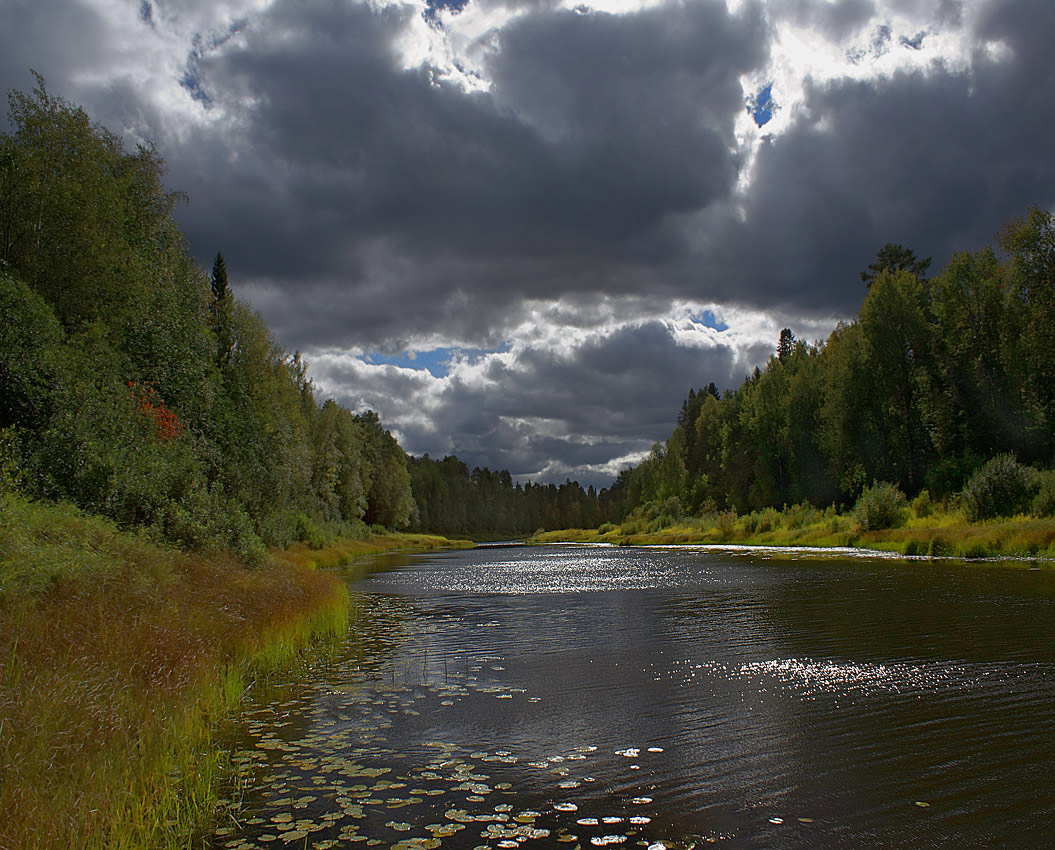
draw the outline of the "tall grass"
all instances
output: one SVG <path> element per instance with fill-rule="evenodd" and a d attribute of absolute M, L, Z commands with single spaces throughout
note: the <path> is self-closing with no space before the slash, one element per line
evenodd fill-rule
<path fill-rule="evenodd" d="M 271 559 L 263 568 L 249 569 L 230 558 L 204 558 L 163 547 L 66 506 L 46 506 L 0 493 L 0 812 L 0 849 L 185 847 L 213 809 L 215 780 L 225 767 L 224 756 L 211 746 L 211 728 L 236 703 L 255 676 L 290 659 L 312 636 L 345 628 L 348 600 L 344 585 L 333 576 L 287 560 Z"/>
<path fill-rule="evenodd" d="M 823 510 L 806 505 L 791 506 L 781 511 L 770 508 L 738 516 L 730 510 L 674 520 L 656 529 L 634 518 L 620 526 L 608 526 L 603 530 L 573 529 L 536 534 L 529 543 L 553 542 L 612 543 L 621 545 L 734 544 L 773 546 L 841 547 L 852 546 L 897 552 L 904 555 L 958 557 L 962 558 L 1001 557 L 1055 559 L 1055 517 L 1021 515 L 971 523 L 961 508 L 927 499 L 915 499 L 911 507 L 898 502 L 900 528 L 868 528 L 882 523 L 865 523 L 858 511 L 839 512 L 832 506 Z"/>
<path fill-rule="evenodd" d="M 328 541 L 317 548 L 305 543 L 296 543 L 280 552 L 272 553 L 274 557 L 285 563 L 309 567 L 328 568 L 342 565 L 355 558 L 394 551 L 407 550 L 428 550 L 444 548 L 467 548 L 475 545 L 469 540 L 453 540 L 440 536 L 421 533 L 402 533 L 376 532 L 362 538 L 351 539 L 338 537 Z"/>

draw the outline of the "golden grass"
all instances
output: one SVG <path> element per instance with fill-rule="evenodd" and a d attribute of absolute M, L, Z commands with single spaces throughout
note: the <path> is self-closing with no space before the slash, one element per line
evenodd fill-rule
<path fill-rule="evenodd" d="M 939 510 L 920 518 L 910 511 L 906 523 L 900 528 L 863 532 L 850 515 L 840 515 L 830 510 L 804 514 L 801 509 L 793 508 L 785 511 L 767 511 L 741 517 L 729 513 L 682 520 L 673 525 L 653 530 L 639 530 L 631 524 L 609 530 L 571 529 L 541 533 L 531 538 L 528 543 L 608 543 L 620 545 L 732 544 L 765 546 L 854 547 L 887 551 L 908 555 L 964 558 L 1055 559 L 1055 519 L 1024 516 L 971 523 L 958 510 Z"/>
<path fill-rule="evenodd" d="M 337 538 L 321 549 L 314 549 L 303 543 L 296 543 L 284 550 L 273 552 L 271 556 L 284 563 L 320 568 L 331 568 L 345 564 L 356 558 L 396 551 L 417 550 L 431 550 L 449 548 L 471 548 L 474 544 L 467 540 L 454 540 L 436 535 L 400 533 L 373 534 L 363 539 Z"/>
<path fill-rule="evenodd" d="M 209 744 L 215 720 L 236 705 L 253 674 L 289 659 L 312 634 L 343 629 L 347 614 L 347 590 L 335 576 L 275 557 L 262 569 L 248 569 L 232 559 L 198 557 L 157 545 L 66 506 L 44 506 L 0 494 L 0 812 L 0 849 L 189 847 L 189 836 L 211 815 L 222 758 Z"/>

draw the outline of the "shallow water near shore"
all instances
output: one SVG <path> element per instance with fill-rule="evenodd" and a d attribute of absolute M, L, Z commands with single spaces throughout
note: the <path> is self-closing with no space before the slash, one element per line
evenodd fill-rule
<path fill-rule="evenodd" d="M 564 546 L 478 550 L 380 558 L 363 580 L 349 573 L 356 609 L 347 637 L 326 661 L 247 708 L 222 741 L 243 763 L 240 806 L 207 840 L 211 847 L 577 847 L 609 846 L 686 848 L 714 843 L 732 847 L 1049 846 L 1055 803 L 1049 770 L 1055 762 L 1055 573 L 915 562 L 769 559 L 758 553 Z"/>

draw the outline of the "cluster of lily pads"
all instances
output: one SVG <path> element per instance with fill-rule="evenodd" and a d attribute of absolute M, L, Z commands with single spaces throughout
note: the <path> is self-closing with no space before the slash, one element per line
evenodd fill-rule
<path fill-rule="evenodd" d="M 614 794 L 588 770 L 599 747 L 587 744 L 543 757 L 500 748 L 471 750 L 447 740 L 407 741 L 405 726 L 424 713 L 442 726 L 443 713 L 472 693 L 499 699 L 539 699 L 495 680 L 504 670 L 501 657 L 481 655 L 451 663 L 435 657 L 423 663 L 409 661 L 420 648 L 404 634 L 393 633 L 413 620 L 393 616 L 372 634 L 383 644 L 364 654 L 360 647 L 346 647 L 343 657 L 318 665 L 288 698 L 262 702 L 244 713 L 236 756 L 239 796 L 209 841 L 216 850 L 267 850 L 273 848 L 391 847 L 400 849 L 454 847 L 476 850 L 557 844 L 570 850 L 621 845 L 658 849 L 687 847 L 692 843 L 648 835 L 655 826 L 647 791 Z M 662 747 L 629 747 L 614 753 L 625 758 L 628 771 L 640 770 L 640 761 L 663 753 Z"/>

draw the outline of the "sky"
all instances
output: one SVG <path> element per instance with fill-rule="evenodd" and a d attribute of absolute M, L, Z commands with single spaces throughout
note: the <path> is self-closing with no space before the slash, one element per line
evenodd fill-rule
<path fill-rule="evenodd" d="M 858 275 L 886 242 L 905 244 L 939 270 L 955 251 L 980 249 L 1009 217 L 1054 204 L 1055 2 L 1037 0 L 531 0 L 0 0 L 0 85 L 29 92 L 37 70 L 51 92 L 80 105 L 129 144 L 154 143 L 168 165 L 168 186 L 190 197 L 176 212 L 193 253 L 207 269 L 222 251 L 234 293 L 263 315 L 281 346 L 303 353 L 319 393 L 356 410 L 375 409 L 408 452 L 508 470 L 519 480 L 604 485 L 668 436 L 690 387 L 733 388 L 773 354 L 782 327 L 807 341 L 824 340 L 840 320 L 852 320 L 866 291 Z"/>

